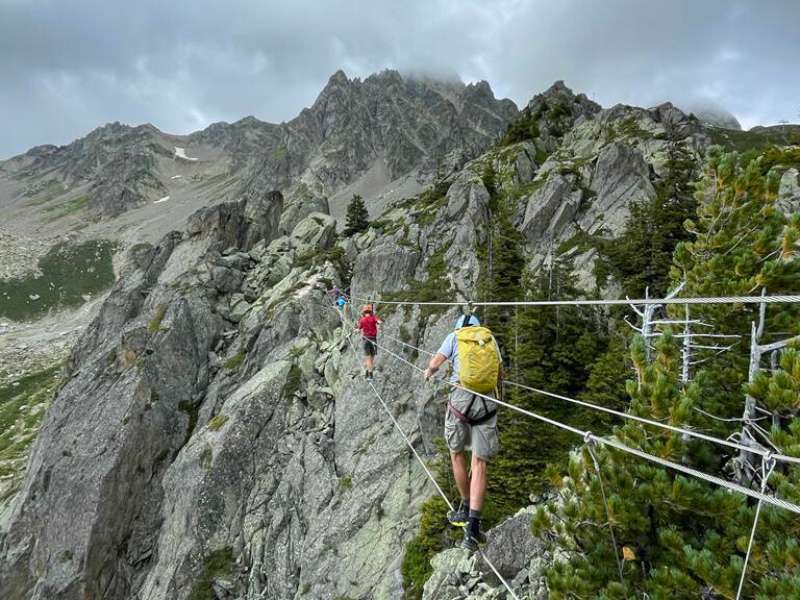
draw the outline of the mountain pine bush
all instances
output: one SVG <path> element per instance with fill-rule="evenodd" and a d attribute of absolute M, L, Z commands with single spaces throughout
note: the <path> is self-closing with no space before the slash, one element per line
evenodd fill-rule
<path fill-rule="evenodd" d="M 601 469 L 599 476 L 587 447 L 573 454 L 557 500 L 537 510 L 533 529 L 567 552 L 566 558 L 547 573 L 552 598 L 618 598 L 647 596 L 651 598 L 735 598 L 755 512 L 755 501 L 605 447 L 592 448 Z M 776 205 L 777 174 L 773 169 L 765 174 L 761 159 L 747 160 L 712 148 L 697 197 L 699 204 L 696 219 L 686 225 L 693 238 L 677 246 L 672 280 L 687 279 L 686 296 L 799 292 L 800 264 L 796 256 L 798 215 L 786 216 Z M 657 342 L 653 361 L 646 363 L 643 338 L 635 338 L 630 351 L 636 379 L 627 383 L 631 413 L 679 426 L 693 425 L 718 434 L 731 433 L 742 423 L 709 419 L 695 408 L 727 418 L 741 416 L 747 392 L 770 417 L 763 424 L 771 443 L 785 453 L 800 455 L 800 356 L 794 347 L 782 351 L 772 370 L 763 370 L 748 384 L 747 346 L 753 321 L 758 319 L 759 305 L 724 304 L 692 307 L 692 317 L 711 323 L 716 331 L 741 335 L 743 342 L 732 350 L 711 358 L 686 386 L 679 379 L 680 348 L 668 330 Z M 794 513 L 768 506 L 763 506 L 742 595 L 746 598 L 800 598 L 800 521 Z M 628 422 L 615 429 L 613 434 L 623 444 L 730 479 L 737 451 L 681 438 L 677 434 Z M 764 323 L 764 335 L 772 334 L 771 341 L 792 337 L 798 330 L 796 305 L 769 306 Z M 779 463 L 767 483 L 767 489 L 792 502 L 800 502 L 799 468 Z M 602 492 L 608 498 L 608 516 Z"/>

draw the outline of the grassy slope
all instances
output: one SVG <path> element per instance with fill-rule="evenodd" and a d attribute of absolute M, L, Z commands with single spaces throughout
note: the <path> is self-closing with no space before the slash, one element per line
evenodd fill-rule
<path fill-rule="evenodd" d="M 0 281 L 0 316 L 16 320 L 22 320 L 35 318 L 44 314 L 50 309 L 78 305 L 84 302 L 84 295 L 98 293 L 110 286 L 114 280 L 112 258 L 115 247 L 110 240 L 93 240 L 79 244 L 62 243 L 55 246 L 39 261 L 40 276 L 30 275 L 20 278 Z"/>
<path fill-rule="evenodd" d="M 0 384 L 0 505 L 9 498 L 17 489 L 21 481 L 29 448 L 37 433 L 46 409 L 53 395 L 61 368 L 59 363 Z"/>

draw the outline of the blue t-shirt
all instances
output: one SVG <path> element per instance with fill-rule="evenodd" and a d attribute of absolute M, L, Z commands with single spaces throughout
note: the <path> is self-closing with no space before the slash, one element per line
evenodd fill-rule
<path fill-rule="evenodd" d="M 457 348 L 458 348 L 455 332 L 451 332 L 446 337 L 437 352 L 443 355 L 449 360 L 451 361 L 452 371 L 449 381 L 453 383 L 459 383 L 459 361 Z M 502 358 L 495 339 L 495 348 L 502 364 Z"/>
<path fill-rule="evenodd" d="M 346 301 L 344 297 L 339 297 L 336 302 L 337 304 L 340 308 L 344 306 L 346 303 Z"/>

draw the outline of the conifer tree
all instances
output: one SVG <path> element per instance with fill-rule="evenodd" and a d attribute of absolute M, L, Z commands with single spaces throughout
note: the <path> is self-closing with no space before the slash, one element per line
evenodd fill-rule
<path fill-rule="evenodd" d="M 348 206 L 346 214 L 346 225 L 344 232 L 344 236 L 351 236 L 355 234 L 366 230 L 369 226 L 369 215 L 365 203 L 360 195 L 354 194 L 352 199 Z"/>

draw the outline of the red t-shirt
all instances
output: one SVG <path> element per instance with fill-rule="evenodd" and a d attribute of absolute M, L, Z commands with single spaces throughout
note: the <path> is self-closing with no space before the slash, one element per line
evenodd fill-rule
<path fill-rule="evenodd" d="M 362 317 L 358 322 L 358 326 L 361 330 L 364 336 L 369 337 L 376 337 L 378 333 L 377 324 L 383 322 L 378 318 L 372 314 Z"/>

